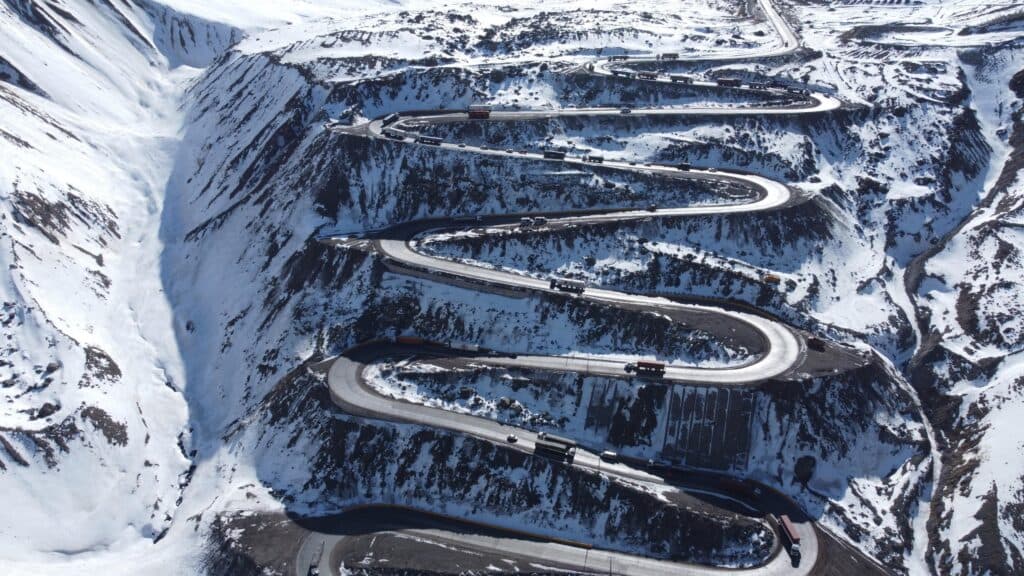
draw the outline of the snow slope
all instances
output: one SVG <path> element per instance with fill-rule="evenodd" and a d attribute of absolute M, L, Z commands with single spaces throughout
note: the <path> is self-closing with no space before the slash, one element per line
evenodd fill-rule
<path fill-rule="evenodd" d="M 601 54 L 675 51 L 690 55 L 777 49 L 781 41 L 748 2 L 637 2 L 596 8 L 589 2 L 317 2 L 16 0 L 0 7 L 0 331 L 0 507 L 0 553 L 8 573 L 196 573 L 211 522 L 219 515 L 248 509 L 323 512 L 354 499 L 332 498 L 340 474 L 367 474 L 357 482 L 379 496 L 395 485 L 368 461 L 326 459 L 300 424 L 324 409 L 316 402 L 281 400 L 317 394 L 315 379 L 295 377 L 298 368 L 361 340 L 403 332 L 557 352 L 585 343 L 624 341 L 636 328 L 586 309 L 510 299 L 393 274 L 367 255 L 332 251 L 312 241 L 321 231 L 365 229 L 420 216 L 680 200 L 653 183 L 634 182 L 635 190 L 577 194 L 602 183 L 509 160 L 428 151 L 328 134 L 321 127 L 330 117 L 358 121 L 390 112 L 482 102 L 541 108 L 631 102 L 672 105 L 726 100 L 578 76 L 578 66 Z M 777 76 L 835 94 L 849 106 L 823 118 L 606 122 L 567 121 L 452 132 L 516 147 L 559 143 L 621 157 L 748 169 L 795 183 L 812 201 L 763 217 L 704 218 L 559 235 L 450 241 L 435 251 L 534 272 L 573 272 L 610 287 L 727 298 L 773 311 L 797 326 L 878 351 L 887 370 L 872 374 L 870 401 L 841 394 L 818 379 L 799 385 L 806 406 L 778 394 L 758 408 L 764 423 L 748 473 L 780 482 L 827 526 L 901 570 L 917 573 L 1019 573 L 1024 489 L 1015 423 L 1022 414 L 1019 303 L 1021 99 L 1021 23 L 1012 6 L 930 0 L 912 3 L 864 2 L 783 4 L 808 49 L 766 60 L 695 64 L 693 73 Z M 425 446 L 418 431 L 367 426 L 334 416 L 318 420 L 315 439 L 392 438 L 410 453 Z M 567 511 L 556 523 L 596 533 L 616 524 Z M 486 467 L 492 452 L 475 445 L 452 461 L 466 469 Z M 788 479 L 801 457 L 817 455 L 817 474 L 805 485 Z M 430 463 L 409 457 L 409 467 L 428 475 Z M 767 272 L 783 278 L 780 290 L 761 281 Z M 567 476 L 564 495 L 588 483 Z M 624 491 L 623 507 L 647 500 Z M 397 493 L 414 498 L 415 483 L 404 483 Z"/>

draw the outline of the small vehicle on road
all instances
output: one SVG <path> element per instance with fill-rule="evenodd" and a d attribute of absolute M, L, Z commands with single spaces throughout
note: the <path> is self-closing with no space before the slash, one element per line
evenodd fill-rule
<path fill-rule="evenodd" d="M 466 144 L 464 143 L 459 143 L 458 146 L 460 148 L 465 148 L 466 146 Z"/>
<path fill-rule="evenodd" d="M 601 452 L 600 457 L 602 461 L 609 462 L 615 462 L 619 459 L 617 453 L 613 451 L 606 450 Z"/>
<path fill-rule="evenodd" d="M 508 148 L 504 151 L 509 154 L 513 154 L 514 152 L 515 151 L 511 148 Z"/>
<path fill-rule="evenodd" d="M 507 442 L 511 444 L 514 444 L 518 442 L 518 437 L 514 434 L 509 434 L 506 438 Z"/>
<path fill-rule="evenodd" d="M 633 111 L 629 108 L 621 108 L 620 111 L 621 114 L 629 114 Z"/>
<path fill-rule="evenodd" d="M 647 211 L 652 212 L 656 212 L 658 208 L 657 204 L 651 204 L 647 205 Z"/>

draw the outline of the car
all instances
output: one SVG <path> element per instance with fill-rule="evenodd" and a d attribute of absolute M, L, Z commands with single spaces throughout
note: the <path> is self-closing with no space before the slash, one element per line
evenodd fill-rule
<path fill-rule="evenodd" d="M 634 161 L 630 161 L 628 164 L 631 166 L 635 166 L 638 164 Z"/>
<path fill-rule="evenodd" d="M 514 434 L 509 434 L 506 439 L 508 443 L 513 444 L 517 443 L 518 441 L 518 437 Z"/>
<path fill-rule="evenodd" d="M 509 154 L 513 154 L 514 152 L 515 151 L 511 148 L 508 148 L 504 151 Z"/>
<path fill-rule="evenodd" d="M 547 432 L 543 431 L 542 431 L 537 434 L 537 436 L 538 438 L 543 440 L 547 438 Z"/>
<path fill-rule="evenodd" d="M 616 462 L 618 457 L 617 453 L 613 451 L 606 450 L 601 452 L 600 456 L 601 460 L 608 462 Z"/>
<path fill-rule="evenodd" d="M 717 169 L 713 167 L 706 168 L 708 172 L 713 173 L 717 172 Z"/>
<path fill-rule="evenodd" d="M 466 144 L 464 143 L 459 143 L 458 146 L 460 148 L 465 148 L 466 146 Z"/>
<path fill-rule="evenodd" d="M 620 111 L 621 114 L 629 114 L 633 111 L 629 108 L 621 108 Z"/>
<path fill-rule="evenodd" d="M 657 204 L 655 204 L 651 203 L 653 204 L 649 204 L 647 208 L 647 211 L 652 212 L 656 212 L 658 207 L 657 208 Z"/>

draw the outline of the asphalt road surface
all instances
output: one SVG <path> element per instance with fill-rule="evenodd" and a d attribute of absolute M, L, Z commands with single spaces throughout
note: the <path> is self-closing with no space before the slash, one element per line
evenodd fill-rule
<path fill-rule="evenodd" d="M 683 564 L 548 541 L 544 537 L 504 532 L 498 527 L 476 526 L 477 530 L 466 530 L 462 520 L 433 517 L 424 524 L 370 527 L 346 533 L 313 532 L 300 550 L 295 569 L 302 575 L 311 564 L 318 564 L 322 574 L 337 574 L 339 557 L 385 542 L 408 541 L 450 550 L 457 549 L 486 558 L 518 558 L 529 566 L 565 570 L 651 576 L 674 574 L 721 574 L 722 568 Z M 726 89 L 756 92 L 788 100 L 785 104 L 631 109 L 627 114 L 619 108 L 584 108 L 532 111 L 493 111 L 486 120 L 470 120 L 465 111 L 439 111 L 403 114 L 385 126 L 382 118 L 357 126 L 328 125 L 332 131 L 482 155 L 511 156 L 507 151 L 447 142 L 432 144 L 416 142 L 416 129 L 433 124 L 474 121 L 505 122 L 570 117 L 756 115 L 818 114 L 837 109 L 842 104 L 830 95 L 765 86 Z M 783 374 L 799 363 L 806 349 L 803 340 L 785 325 L 759 315 L 589 287 L 577 297 L 605 305 L 667 314 L 674 319 L 691 315 L 712 315 L 755 336 L 762 344 L 760 354 L 741 366 L 711 369 L 668 363 L 665 380 L 720 385 L 751 385 Z M 381 230 L 329 235 L 321 240 L 338 246 L 371 250 L 404 267 L 440 278 L 449 278 L 526 293 L 553 293 L 547 280 L 433 256 L 417 250 L 422 241 L 434 235 L 468 228 L 498 231 L 516 226 L 520 213 L 466 218 L 437 218 L 404 223 Z M 380 396 L 363 379 L 365 364 L 397 353 L 394 344 L 380 343 L 360 347 L 334 360 L 327 376 L 332 400 L 346 412 L 359 416 L 447 429 L 532 454 L 537 434 L 489 420 Z M 705 206 L 584 210 L 543 214 L 549 227 L 620 222 L 649 218 L 756 212 L 776 209 L 802 201 L 788 185 L 754 174 L 639 164 L 611 159 L 597 165 L 577 156 L 554 160 L 535 153 L 516 153 L 514 157 L 584 168 L 589 166 L 654 174 L 669 178 L 738 185 L 751 191 L 753 200 Z M 795 513 L 804 561 L 794 568 L 788 554 L 778 549 L 762 567 L 727 571 L 754 575 L 811 574 L 819 559 L 818 531 L 784 496 L 768 489 L 753 502 L 742 502 L 708 482 L 688 489 L 738 503 L 742 507 Z M 570 371 L 607 376 L 626 376 L 624 361 L 584 356 L 490 355 L 466 358 L 474 362 L 546 370 Z M 602 461 L 597 454 L 580 449 L 571 465 L 634 482 L 669 485 L 661 476 L 636 466 Z M 768 0 L 758 0 L 766 16 L 778 31 L 782 43 L 753 56 L 769 57 L 790 54 L 800 46 L 796 36 Z M 652 57 L 596 62 L 586 68 L 592 73 L 606 76 L 631 64 L 660 62 Z M 751 59 L 750 52 L 693 58 L 687 61 Z M 854 551 L 844 550 L 851 559 L 878 568 Z M 693 86 L 722 88 L 715 83 L 695 79 Z M 658 74 L 647 82 L 671 82 L 669 76 Z M 519 442 L 508 445 L 506 438 L 512 432 Z"/>

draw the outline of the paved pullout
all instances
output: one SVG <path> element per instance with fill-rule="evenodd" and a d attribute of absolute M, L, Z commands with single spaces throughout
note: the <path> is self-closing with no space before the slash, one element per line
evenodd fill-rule
<path fill-rule="evenodd" d="M 531 559 L 532 565 L 564 570 L 638 575 L 721 574 L 723 568 L 689 565 L 546 541 L 541 534 L 532 539 L 522 534 L 468 532 L 461 520 L 432 517 L 428 526 L 370 527 L 362 533 L 407 537 L 445 547 L 455 547 L 491 557 Z M 688 315 L 714 315 L 755 335 L 762 344 L 760 353 L 742 366 L 710 369 L 669 363 L 664 375 L 665 380 L 719 385 L 750 385 L 782 375 L 799 363 L 804 351 L 804 341 L 785 325 L 758 315 L 704 305 L 686 304 L 659 298 L 589 287 L 579 298 L 606 305 L 665 314 L 675 319 Z M 403 267 L 441 279 L 447 278 L 524 293 L 552 293 L 547 280 L 432 256 L 418 250 L 421 242 L 437 234 L 464 229 L 505 229 L 514 226 L 520 214 L 427 219 L 356 234 L 333 234 L 320 239 L 329 244 L 372 250 Z M 381 343 L 358 347 L 334 360 L 327 375 L 331 398 L 342 409 L 357 416 L 443 428 L 530 453 L 534 448 L 537 434 L 490 420 L 383 397 L 368 386 L 362 376 L 366 363 L 397 353 L 393 344 Z M 802 201 L 787 185 L 753 174 L 604 160 L 600 168 L 654 174 L 669 178 L 738 185 L 752 191 L 752 200 L 705 206 L 584 210 L 530 215 L 547 217 L 549 227 L 620 222 L 649 218 L 756 212 L 776 209 Z M 671 108 L 584 108 L 536 111 L 493 111 L 485 121 L 502 122 L 575 117 L 753 115 L 792 115 L 821 113 L 837 109 L 841 103 L 831 96 L 777 87 L 735 88 L 790 99 L 783 105 Z M 446 142 L 417 142 L 417 130 L 428 125 L 471 121 L 464 111 L 430 111 L 397 115 L 385 123 L 381 118 L 358 126 L 328 125 L 332 131 L 475 154 L 509 156 L 508 151 Z M 491 355 L 472 357 L 473 362 L 546 370 L 570 371 L 607 376 L 626 376 L 623 360 L 584 356 Z M 738 571 L 748 574 L 810 574 L 818 559 L 818 538 L 812 522 L 796 523 L 802 539 L 803 561 L 795 568 L 787 554 L 776 551 L 764 565 Z M 303 574 L 322 542 L 327 543 L 318 563 L 323 573 L 336 573 L 335 553 L 361 535 L 314 532 L 300 551 L 296 570 Z M 603 462 L 595 453 L 579 450 L 572 465 L 634 482 L 667 484 L 660 476 L 620 463 Z M 760 53 L 764 57 L 788 55 L 800 47 L 795 35 L 768 0 L 758 0 L 766 16 L 778 31 L 783 44 Z M 658 62 L 648 57 L 596 62 L 587 68 L 592 74 L 606 75 L 632 63 Z M 580 167 L 597 165 L 580 157 L 546 158 L 540 153 L 518 153 L 514 157 Z M 793 510 L 793 505 L 781 495 L 768 490 L 752 505 L 775 510 Z M 713 61 L 749 59 L 750 53 L 690 59 Z M 710 486 L 698 489 L 728 499 L 733 497 Z M 657 74 L 643 81 L 668 82 L 671 78 Z M 506 444 L 506 437 L 513 432 L 520 438 L 516 444 Z M 691 85 L 715 87 L 717 83 L 695 80 Z"/>

